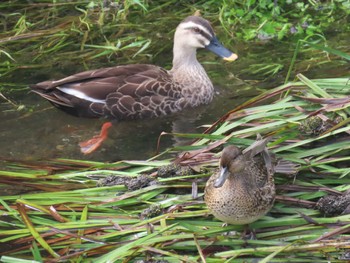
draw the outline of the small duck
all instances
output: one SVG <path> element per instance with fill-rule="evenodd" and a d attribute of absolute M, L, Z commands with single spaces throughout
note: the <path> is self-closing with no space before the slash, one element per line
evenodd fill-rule
<path fill-rule="evenodd" d="M 58 108 L 79 117 L 104 117 L 121 120 L 139 119 L 157 117 L 177 112 L 189 107 L 195 107 L 201 104 L 207 104 L 212 100 L 214 93 L 213 85 L 203 68 L 196 58 L 196 49 L 203 48 L 209 50 L 228 61 L 233 61 L 237 59 L 237 55 L 225 48 L 218 40 L 209 22 L 200 16 L 189 16 L 180 23 L 175 31 L 173 51 L 173 68 L 169 71 L 155 65 L 141 64 L 124 65 L 82 72 L 59 80 L 43 82 L 29 86 L 33 91 L 49 101 Z"/>
<path fill-rule="evenodd" d="M 220 161 L 220 171 L 212 175 L 206 183 L 205 192 L 205 201 L 209 209 L 214 216 L 225 223 L 237 225 L 245 225 L 253 222 L 264 216 L 273 206 L 275 198 L 275 187 L 273 175 L 274 173 L 274 164 L 266 148 L 267 139 L 255 142 L 256 147 L 252 146 L 243 151 L 233 145 L 228 146 L 224 148 Z"/>

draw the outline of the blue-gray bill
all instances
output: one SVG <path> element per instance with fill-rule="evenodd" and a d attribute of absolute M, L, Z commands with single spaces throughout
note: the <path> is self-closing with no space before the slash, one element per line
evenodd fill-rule
<path fill-rule="evenodd" d="M 222 187 L 229 175 L 229 172 L 227 167 L 221 167 L 220 169 L 220 173 L 219 177 L 215 180 L 214 185 L 215 188 L 219 188 Z"/>
<path fill-rule="evenodd" d="M 229 61 L 233 61 L 237 59 L 238 58 L 237 54 L 234 53 L 229 50 L 222 45 L 216 37 L 213 37 L 210 43 L 205 48 L 217 55 L 221 57 L 225 60 Z"/>

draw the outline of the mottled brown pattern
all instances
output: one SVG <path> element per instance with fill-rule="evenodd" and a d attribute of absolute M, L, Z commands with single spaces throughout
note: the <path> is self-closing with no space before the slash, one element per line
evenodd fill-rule
<path fill-rule="evenodd" d="M 148 117 L 155 117 L 178 111 L 183 107 L 183 98 L 180 84 L 173 81 L 168 72 L 159 67 L 151 65 L 134 64 L 130 65 L 88 71 L 76 74 L 58 81 L 47 81 L 31 86 L 34 91 L 52 102 L 56 106 L 76 115 L 86 117 L 92 117 L 109 116 L 120 120 L 129 119 L 136 119 Z M 57 88 L 70 88 L 82 92 L 88 96 L 93 98 L 105 100 L 105 103 L 90 102 L 65 93 Z"/>
<path fill-rule="evenodd" d="M 221 170 L 226 167 L 229 175 L 221 187 L 214 186 L 220 175 L 220 171 L 218 171 L 211 176 L 207 182 L 205 190 L 205 201 L 209 209 L 215 217 L 227 223 L 234 224 L 248 224 L 255 221 L 263 216 L 270 210 L 273 205 L 275 197 L 275 188 L 273 176 L 268 174 L 264 161 L 260 153 L 253 158 L 247 158 L 236 146 L 228 146 L 223 151 L 220 163 Z"/>
<path fill-rule="evenodd" d="M 119 120 L 156 117 L 180 111 L 184 108 L 197 106 L 201 104 L 207 104 L 212 100 L 214 92 L 213 86 L 204 69 L 196 59 L 196 49 L 205 47 L 215 36 L 209 22 L 200 17 L 190 16 L 180 23 L 175 33 L 173 68 L 169 71 L 153 65 L 138 64 L 113 67 L 82 72 L 56 81 L 46 81 L 31 86 L 33 91 L 49 101 L 57 107 L 73 115 L 84 117 L 110 117 Z M 86 97 L 75 94 L 70 91 L 78 92 Z M 194 30 L 197 25 L 200 29 Z"/>

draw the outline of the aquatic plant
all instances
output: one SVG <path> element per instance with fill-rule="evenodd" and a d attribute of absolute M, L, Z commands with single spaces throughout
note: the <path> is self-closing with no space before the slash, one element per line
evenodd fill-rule
<path fill-rule="evenodd" d="M 216 24 L 220 23 L 223 29 L 230 35 L 232 39 L 223 39 L 224 44 L 234 41 L 241 43 L 280 41 L 286 39 L 295 43 L 299 39 L 318 44 L 321 38 L 324 42 L 326 33 L 331 33 L 335 27 L 340 32 L 349 30 L 349 24 L 345 22 L 349 14 L 349 2 L 344 0 L 320 2 L 314 1 L 286 1 L 282 4 L 272 0 L 226 1 L 196 1 L 190 4 L 186 1 L 104 1 L 100 0 L 88 1 L 16 1 L 4 1 L 0 3 L 1 12 L 0 17 L 2 22 L 0 36 L 0 76 L 10 79 L 21 72 L 29 72 L 33 70 L 43 69 L 42 76 L 51 68 L 58 68 L 82 70 L 96 68 L 102 63 L 106 66 L 111 65 L 136 62 L 148 62 L 164 51 L 171 52 L 171 44 L 168 40 L 169 36 L 169 23 L 173 23 L 174 27 L 182 18 L 198 9 L 202 10 L 207 17 Z M 267 60 L 250 66 L 249 71 L 265 77 L 273 75 L 281 71 L 284 63 Z M 320 64 L 325 62 L 326 58 L 320 59 L 313 54 L 312 59 Z M 306 57 L 310 53 L 310 49 L 301 49 Z M 160 16 L 160 11 L 168 14 Z M 28 83 L 22 83 L 21 88 Z M 170 60 L 163 62 L 170 64 Z"/>
<path fill-rule="evenodd" d="M 329 55 L 336 57 L 340 66 L 348 64 L 347 45 L 329 48 L 325 36 L 335 22 L 344 32 L 349 29 L 349 24 L 344 22 L 349 14 L 349 1 L 286 1 L 282 4 L 273 0 L 249 1 L 175 1 L 14 1 L 0 2 L 1 13 L 0 52 L 1 95 L 14 109 L 23 108 L 21 104 L 6 97 L 7 94 L 27 91 L 25 83 L 12 83 L 11 78 L 32 69 L 38 74 L 46 75 L 53 66 L 67 71 L 78 68 L 95 68 L 102 63 L 106 66 L 121 63 L 148 61 L 172 47 L 167 44 L 169 21 L 178 24 L 178 18 L 199 8 L 215 23 L 220 24 L 233 38 L 223 42 L 263 43 L 295 41 L 291 49 L 294 53 L 290 65 L 275 58 L 266 58 L 262 62 L 254 58 L 247 71 L 265 79 L 287 69 L 289 74 L 283 75 L 285 84 L 264 92 L 228 112 L 200 134 L 177 134 L 163 133 L 159 139 L 161 144 L 163 136 L 183 137 L 195 140 L 189 145 L 171 148 L 146 161 L 125 160 L 113 163 L 66 159 L 34 161 L 0 159 L 0 238 L 1 262 L 55 262 L 59 261 L 92 262 L 160 261 L 177 262 L 244 262 L 256 260 L 260 262 L 341 262 L 349 260 L 349 240 L 350 218 L 342 200 L 348 200 L 349 180 L 349 81 L 348 77 L 310 80 L 300 73 L 295 81 L 289 83 L 295 69 L 306 68 L 330 61 Z M 255 140 L 256 132 L 273 138 L 268 146 L 276 155 L 300 165 L 299 173 L 294 176 L 275 175 L 278 196 L 275 205 L 269 214 L 251 225 L 256 233 L 257 240 L 242 240 L 240 236 L 243 226 L 224 225 L 209 214 L 202 199 L 205 182 L 216 168 L 222 147 L 228 143 L 244 148 Z M 148 28 L 152 24 L 158 28 L 157 32 Z M 246 73 L 238 69 L 237 74 Z"/>
<path fill-rule="evenodd" d="M 340 200 L 332 203 L 339 204 L 347 198 L 349 186 L 349 110 L 349 98 L 350 86 L 347 78 L 311 80 L 302 75 L 298 75 L 299 81 L 288 83 L 270 90 L 233 109 L 208 128 L 204 134 L 171 134 L 196 139 L 191 145 L 172 148 L 147 161 L 124 161 L 109 163 L 62 159 L 33 162 L 2 160 L 5 168 L 0 171 L 0 184 L 2 191 L 0 202 L 0 241 L 3 249 L 1 260 L 7 262 L 31 260 L 42 261 L 116 262 L 142 260 L 172 262 L 220 262 L 226 261 L 243 262 L 258 259 L 262 262 L 340 262 L 348 259 L 350 214 L 339 206 L 338 213 L 329 216 L 329 212 L 315 208 L 329 207 L 329 200 L 322 206 L 322 198 L 331 195 Z M 202 199 L 205 182 L 216 167 L 222 146 L 228 142 L 243 147 L 254 142 L 256 132 L 274 139 L 267 145 L 276 155 L 300 165 L 299 172 L 293 176 L 276 175 L 277 197 L 275 205 L 269 214 L 251 225 L 255 231 L 257 240 L 241 240 L 242 226 L 231 225 L 223 226 L 221 222 L 209 215 Z M 324 126 L 320 133 L 303 132 L 303 124 L 318 130 L 317 124 Z M 322 120 L 308 124 L 311 116 L 316 116 Z M 168 157 L 171 151 L 176 157 Z"/>

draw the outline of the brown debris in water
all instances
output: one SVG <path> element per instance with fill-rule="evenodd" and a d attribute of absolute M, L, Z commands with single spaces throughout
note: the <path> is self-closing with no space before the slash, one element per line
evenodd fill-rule
<path fill-rule="evenodd" d="M 164 178 L 172 177 L 185 176 L 192 175 L 194 172 L 190 167 L 186 166 L 182 166 L 178 164 L 172 163 L 172 164 L 159 167 L 158 170 L 158 174 L 157 172 L 158 177 L 166 177 Z"/>
<path fill-rule="evenodd" d="M 131 191 L 143 188 L 148 186 L 153 185 L 157 183 L 156 179 L 149 175 L 145 174 L 142 174 L 138 176 L 133 178 L 129 178 L 131 179 L 125 183 L 125 186 Z"/>
<path fill-rule="evenodd" d="M 146 209 L 142 211 L 140 215 L 141 219 L 145 219 L 155 217 L 159 215 L 163 212 L 162 208 L 160 204 L 152 204 Z"/>
<path fill-rule="evenodd" d="M 343 120 L 340 118 L 335 118 L 334 120 L 330 119 L 324 120 L 318 116 L 310 116 L 300 122 L 299 130 L 302 134 L 307 135 L 314 136 L 318 136 L 330 129 L 336 124 Z"/>
<path fill-rule="evenodd" d="M 129 191 L 132 191 L 140 189 L 157 183 L 156 179 L 149 175 L 145 174 L 141 174 L 136 177 L 118 176 L 116 176 L 112 175 L 107 177 L 100 180 L 99 181 L 97 185 L 100 186 L 124 185 Z"/>
<path fill-rule="evenodd" d="M 106 186 L 123 185 L 127 182 L 126 181 L 130 180 L 130 178 L 121 176 L 119 176 L 111 175 L 101 179 L 97 182 L 97 186 L 101 187 Z"/>
<path fill-rule="evenodd" d="M 316 205 L 316 207 L 320 212 L 326 216 L 336 216 L 342 214 L 349 214 L 350 212 L 350 192 L 345 193 L 347 194 L 339 195 L 328 195 L 321 198 L 319 200 Z"/>

